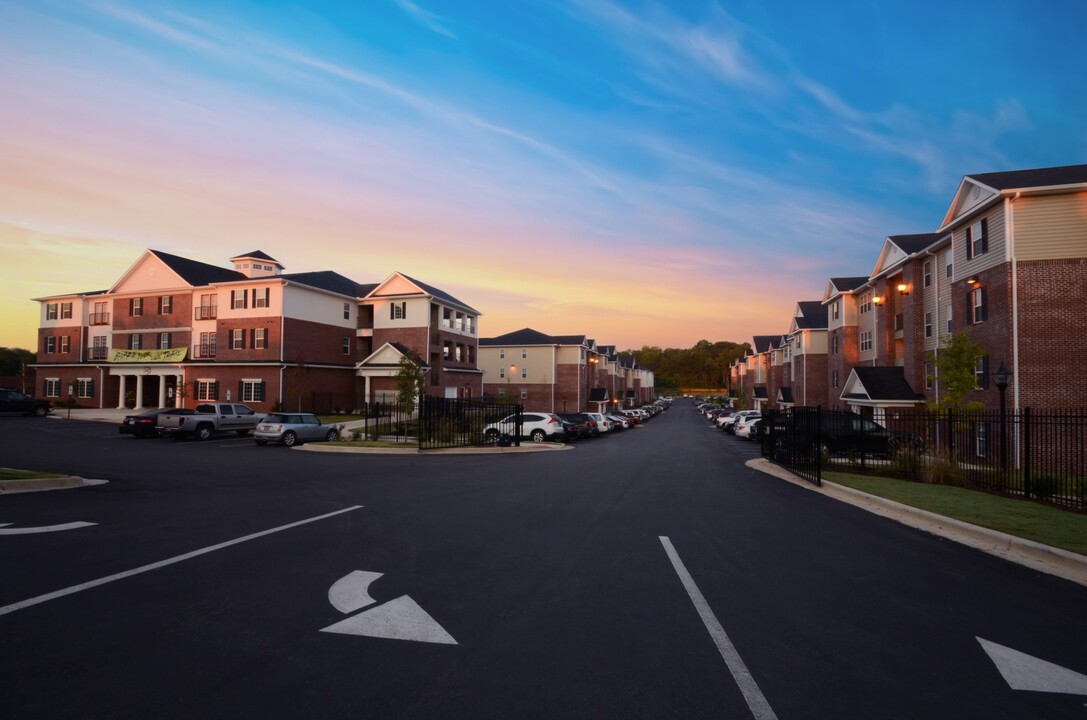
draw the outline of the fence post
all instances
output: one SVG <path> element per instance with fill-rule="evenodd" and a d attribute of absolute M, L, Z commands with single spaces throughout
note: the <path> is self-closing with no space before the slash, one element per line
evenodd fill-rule
<path fill-rule="evenodd" d="M 1030 499 L 1031 495 L 1032 456 L 1031 449 L 1032 421 L 1031 423 L 1031 409 L 1028 407 L 1022 410 L 1023 424 L 1024 449 L 1023 490 L 1025 499 Z"/>
<path fill-rule="evenodd" d="M 520 447 L 520 441 L 523 430 L 523 405 L 517 403 L 515 411 L 515 425 L 514 444 L 516 447 Z"/>

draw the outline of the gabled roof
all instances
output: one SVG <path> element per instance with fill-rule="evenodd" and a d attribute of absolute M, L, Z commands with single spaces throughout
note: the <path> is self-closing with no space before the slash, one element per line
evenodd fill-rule
<path fill-rule="evenodd" d="M 1087 184 L 1087 164 L 1046 168 L 973 174 L 964 176 L 978 183 L 998 191 L 1071 185 Z"/>
<path fill-rule="evenodd" d="M 793 404 L 793 400 L 792 387 L 780 387 L 778 390 L 777 402 L 784 404 Z"/>
<path fill-rule="evenodd" d="M 382 281 L 372 287 L 366 295 L 399 296 L 418 294 L 423 294 L 461 308 L 477 316 L 482 314 L 470 306 L 442 290 L 397 271 L 393 273 Z M 414 287 L 417 292 L 404 292 L 400 291 L 382 292 L 388 285 L 403 286 L 405 282 Z"/>
<path fill-rule="evenodd" d="M 522 329 L 491 338 L 480 338 L 478 342 L 479 346 L 535 346 L 564 344 L 557 342 L 556 338 L 530 328 Z"/>
<path fill-rule="evenodd" d="M 440 289 L 400 273 L 405 278 L 419 287 L 433 297 L 464 308 L 477 315 L 481 314 L 475 309 L 446 292 Z"/>
<path fill-rule="evenodd" d="M 781 339 L 780 333 L 779 335 L 773 335 L 753 336 L 754 352 L 759 353 L 767 352 L 777 346 Z"/>
<path fill-rule="evenodd" d="M 421 369 L 428 370 L 430 366 L 410 349 L 398 342 L 386 342 L 363 360 L 356 364 L 356 369 L 381 369 L 388 370 L 392 368 L 399 368 L 399 364 L 402 357 L 408 357 L 417 363 Z"/>
<path fill-rule="evenodd" d="M 753 399 L 759 399 L 764 400 L 768 399 L 767 388 L 764 386 L 755 386 L 753 389 Z"/>
<path fill-rule="evenodd" d="M 830 278 L 824 291 L 823 302 L 825 303 L 843 294 L 849 294 L 865 286 L 868 281 L 868 276 L 853 276 L 851 277 L 844 277 Z"/>
<path fill-rule="evenodd" d="M 797 309 L 793 321 L 796 329 L 826 329 L 828 326 L 828 311 L 826 306 L 821 301 L 801 301 L 797 303 Z"/>
<path fill-rule="evenodd" d="M 243 274 L 233 270 L 173 255 L 152 249 L 148 251 L 156 257 L 191 286 L 204 286 L 217 283 L 244 280 L 249 279 Z"/>
<path fill-rule="evenodd" d="M 1087 188 L 1087 165 L 1071 165 L 1046 168 L 972 174 L 963 176 L 941 225 L 942 229 L 999 201 L 1005 196 L 1020 192 L 1040 193 Z"/>
<path fill-rule="evenodd" d="M 906 380 L 903 368 L 898 366 L 872 367 L 866 366 L 859 366 L 852 369 L 839 399 L 868 404 L 916 404 L 924 401 L 924 396 L 915 392 Z"/>
<path fill-rule="evenodd" d="M 239 254 L 229 259 L 232 261 L 245 258 L 258 259 L 275 263 L 280 264 L 277 260 L 268 255 L 262 251 L 258 250 L 255 250 L 248 253 Z"/>
<path fill-rule="evenodd" d="M 873 279 L 897 270 L 911 257 L 949 238 L 948 233 L 922 233 L 924 234 L 900 235 L 888 236 L 884 241 L 875 265 L 870 275 Z"/>
<path fill-rule="evenodd" d="M 560 336 L 554 336 L 555 343 L 562 345 L 586 345 L 586 335 L 562 335 Z"/>
<path fill-rule="evenodd" d="M 275 276 L 267 279 L 278 280 L 283 280 L 354 298 L 363 298 L 375 285 L 361 285 L 333 271 L 313 271 L 315 272 L 298 273 Z M 255 278 L 259 280 L 264 278 Z"/>

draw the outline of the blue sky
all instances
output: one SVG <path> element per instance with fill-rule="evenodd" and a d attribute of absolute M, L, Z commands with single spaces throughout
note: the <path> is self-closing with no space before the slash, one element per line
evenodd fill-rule
<path fill-rule="evenodd" d="M 295 271 L 333 268 L 361 282 L 375 282 L 398 270 L 445 289 L 482 311 L 481 335 L 496 335 L 527 326 L 552 334 L 584 333 L 619 347 L 689 346 L 701 338 L 739 341 L 786 330 L 795 301 L 820 298 L 828 276 L 868 274 L 885 236 L 935 230 L 963 174 L 1087 163 L 1087 61 L 1081 47 L 1087 4 L 1076 2 L 851 3 L 751 2 L 626 3 L 609 0 L 538 2 L 166 2 L 0 2 L 0 91 L 7 100 L 0 127 L 0 253 L 17 259 L 0 269 L 7 314 L 0 321 L 0 344 L 33 347 L 37 322 L 36 297 L 108 287 L 149 247 L 223 265 L 232 254 L 260 248 Z"/>

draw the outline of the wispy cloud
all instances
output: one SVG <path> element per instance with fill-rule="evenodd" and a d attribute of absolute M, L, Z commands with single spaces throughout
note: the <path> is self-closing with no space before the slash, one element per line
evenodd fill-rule
<path fill-rule="evenodd" d="M 456 35 L 446 27 L 446 20 L 440 16 L 424 9 L 409 0 L 395 0 L 396 4 L 409 15 L 436 33 L 452 39 L 458 39 Z"/>

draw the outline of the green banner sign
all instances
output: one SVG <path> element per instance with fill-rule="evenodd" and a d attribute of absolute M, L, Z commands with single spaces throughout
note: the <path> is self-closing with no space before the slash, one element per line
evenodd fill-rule
<path fill-rule="evenodd" d="M 188 348 L 178 348 L 151 350 L 110 349 L 108 357 L 108 361 L 112 363 L 174 363 L 184 361 Z"/>

